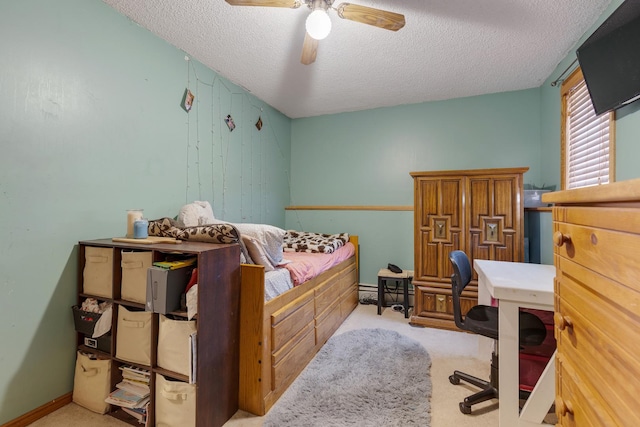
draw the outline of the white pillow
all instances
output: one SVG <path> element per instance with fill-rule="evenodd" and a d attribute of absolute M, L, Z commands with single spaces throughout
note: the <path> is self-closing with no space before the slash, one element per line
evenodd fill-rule
<path fill-rule="evenodd" d="M 242 240 L 245 245 L 250 256 L 255 264 L 261 265 L 265 267 L 265 272 L 273 271 L 275 268 L 267 256 L 261 244 L 257 242 L 255 238 L 249 236 L 243 235 Z"/>
<path fill-rule="evenodd" d="M 267 258 L 273 266 L 277 266 L 281 264 L 283 260 L 283 248 L 284 238 L 286 231 L 275 226 L 264 224 L 238 223 L 234 223 L 234 225 L 243 236 L 252 237 L 262 248 Z M 253 258 L 253 253 L 249 255 Z"/>
<path fill-rule="evenodd" d="M 214 223 L 215 219 L 211 206 L 208 201 L 193 201 L 195 202 L 182 206 L 178 215 L 178 220 L 182 227 L 190 227 L 206 225 Z"/>

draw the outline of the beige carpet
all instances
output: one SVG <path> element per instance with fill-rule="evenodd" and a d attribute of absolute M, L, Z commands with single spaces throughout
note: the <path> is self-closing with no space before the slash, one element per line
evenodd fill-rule
<path fill-rule="evenodd" d="M 381 316 L 376 315 L 377 307 L 373 305 L 360 305 L 335 334 L 339 334 L 349 330 L 364 328 L 381 328 L 393 330 L 412 338 L 421 343 L 427 350 L 432 360 L 431 372 L 433 391 L 433 396 L 431 401 L 432 415 L 431 427 L 494 427 L 498 425 L 497 400 L 474 406 L 472 415 L 463 415 L 458 408 L 458 402 L 468 395 L 476 391 L 474 387 L 462 384 L 455 386 L 449 383 L 448 376 L 456 369 L 484 378 L 488 378 L 490 356 L 486 351 L 487 345 L 478 345 L 484 338 L 471 334 L 426 328 L 410 327 L 403 314 L 386 308 Z M 58 427 L 81 426 L 104 427 L 129 426 L 127 424 L 108 416 L 97 415 L 74 404 L 70 404 L 31 425 L 35 427 Z M 261 427 L 263 418 L 239 411 L 225 425 L 225 427 Z"/>

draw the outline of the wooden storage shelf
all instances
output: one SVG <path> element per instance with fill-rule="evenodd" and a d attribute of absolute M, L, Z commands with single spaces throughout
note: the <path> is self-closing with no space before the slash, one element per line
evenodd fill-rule
<path fill-rule="evenodd" d="M 215 244 L 195 242 L 184 242 L 180 245 L 170 244 L 156 244 L 152 245 L 114 242 L 110 239 L 79 241 L 78 298 L 78 305 L 86 298 L 94 298 L 100 301 L 107 301 L 113 303 L 113 313 L 111 333 L 111 351 L 107 353 L 84 345 L 83 335 L 78 332 L 78 349 L 84 352 L 93 353 L 112 360 L 111 391 L 123 379 L 119 366 L 128 365 L 139 367 L 150 371 L 151 402 L 148 413 L 149 425 L 155 425 L 155 378 L 157 373 L 176 381 L 189 382 L 189 377 L 157 366 L 157 357 L 159 314 L 153 312 L 151 322 L 151 356 L 150 365 L 135 363 L 116 357 L 118 327 L 117 314 L 120 307 L 143 310 L 146 304 L 123 299 L 121 295 L 122 271 L 122 250 L 151 252 L 153 261 L 158 261 L 177 254 L 196 257 L 198 272 L 198 313 L 196 317 L 197 339 L 196 400 L 196 427 L 220 427 L 238 411 L 239 341 L 240 249 L 237 244 Z M 89 247 L 112 248 L 111 294 L 109 298 L 84 292 L 85 249 Z M 112 406 L 109 415 L 133 425 L 140 426 L 136 419 L 116 406 Z M 187 319 L 187 312 L 173 311 L 174 315 Z"/>

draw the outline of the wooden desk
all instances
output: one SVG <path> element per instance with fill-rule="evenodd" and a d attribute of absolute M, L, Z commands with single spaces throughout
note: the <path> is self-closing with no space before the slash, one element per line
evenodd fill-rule
<path fill-rule="evenodd" d="M 499 388 L 500 392 L 499 415 L 499 427 L 546 425 L 541 423 L 554 401 L 555 389 L 555 354 L 550 360 L 521 412 L 519 412 L 519 359 L 518 320 L 520 307 L 554 311 L 554 287 L 555 267 L 550 265 L 482 260 L 474 260 L 474 268 L 478 274 L 478 282 L 479 302 L 484 303 L 492 297 L 498 301 L 499 313 L 499 338 L 498 342 L 499 366 Z"/>

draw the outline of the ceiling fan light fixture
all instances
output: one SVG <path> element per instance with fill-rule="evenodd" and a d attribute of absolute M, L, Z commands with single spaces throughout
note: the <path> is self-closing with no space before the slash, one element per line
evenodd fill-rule
<path fill-rule="evenodd" d="M 305 26 L 308 34 L 313 38 L 317 40 L 321 40 L 327 37 L 331 30 L 331 22 L 330 18 L 325 10 L 320 8 L 317 8 L 310 13 L 306 20 Z"/>

